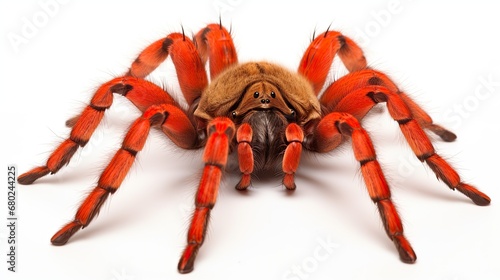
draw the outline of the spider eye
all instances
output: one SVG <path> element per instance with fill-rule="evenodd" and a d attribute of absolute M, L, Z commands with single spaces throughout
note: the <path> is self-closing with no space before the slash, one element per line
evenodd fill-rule
<path fill-rule="evenodd" d="M 270 94 L 272 98 L 276 98 L 276 94 L 273 90 Z"/>
<path fill-rule="evenodd" d="M 254 92 L 254 98 L 258 98 L 260 94 L 258 93 L 260 92 Z"/>

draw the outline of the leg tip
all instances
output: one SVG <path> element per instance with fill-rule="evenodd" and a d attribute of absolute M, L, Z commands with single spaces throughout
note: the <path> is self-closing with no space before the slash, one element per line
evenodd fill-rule
<path fill-rule="evenodd" d="M 251 180 L 250 175 L 244 173 L 242 177 L 235 187 L 236 190 L 242 191 L 247 190 L 251 183 Z"/>
<path fill-rule="evenodd" d="M 290 191 L 294 191 L 296 188 L 295 180 L 294 179 L 294 174 L 285 174 L 284 178 L 283 179 L 282 184 L 284 185 L 286 189 Z"/>
<path fill-rule="evenodd" d="M 490 204 L 491 200 L 487 195 L 481 192 L 474 187 L 470 185 L 466 184 L 460 184 L 456 189 L 468 197 L 477 205 L 482 206 L 486 206 Z"/>
<path fill-rule="evenodd" d="M 35 168 L 30 171 L 23 174 L 18 177 L 18 183 L 24 185 L 28 185 L 33 183 L 38 179 L 50 173 L 50 170 L 45 166 L 41 166 Z"/>
<path fill-rule="evenodd" d="M 191 273 L 194 269 L 194 263 L 199 247 L 199 245 L 195 244 L 188 244 L 183 253 L 182 256 L 179 261 L 178 265 L 178 269 L 179 273 L 184 274 Z"/>
<path fill-rule="evenodd" d="M 66 244 L 70 238 L 72 236 L 81 228 L 80 224 L 74 221 L 61 228 L 56 234 L 55 233 L 51 239 L 51 243 L 56 246 L 61 246 Z"/>
<path fill-rule="evenodd" d="M 70 128 L 71 128 L 75 125 L 78 120 L 80 116 L 78 115 L 76 116 L 75 116 L 69 119 L 65 122 L 65 125 Z"/>
<path fill-rule="evenodd" d="M 433 132 L 440 137 L 443 141 L 447 142 L 451 142 L 455 141 L 457 137 L 456 134 L 450 131 L 445 128 L 435 124 L 431 124 L 426 126 L 426 128 L 430 129 Z"/>
<path fill-rule="evenodd" d="M 194 270 L 194 266 L 193 265 L 189 266 L 183 266 L 185 267 L 180 266 L 180 265 L 179 263 L 178 269 L 179 273 L 184 274 L 186 274 L 192 272 Z"/>
<path fill-rule="evenodd" d="M 446 130 L 437 135 L 439 135 L 445 142 L 452 142 L 456 140 L 457 136 L 453 132 Z"/>
<path fill-rule="evenodd" d="M 296 184 L 294 183 L 291 185 L 284 185 L 287 191 L 295 191 L 296 189 Z"/>
<path fill-rule="evenodd" d="M 63 238 L 60 236 L 56 237 L 52 237 L 51 240 L 51 244 L 55 246 L 62 246 L 66 244 L 69 239 L 70 238 Z"/>
<path fill-rule="evenodd" d="M 417 257 L 415 253 L 407 239 L 402 235 L 398 235 L 393 238 L 393 241 L 398 251 L 400 258 L 401 261 L 408 264 L 412 264 L 416 262 Z"/>

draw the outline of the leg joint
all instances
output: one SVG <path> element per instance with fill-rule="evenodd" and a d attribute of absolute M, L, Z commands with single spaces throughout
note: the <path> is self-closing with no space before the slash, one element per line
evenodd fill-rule
<path fill-rule="evenodd" d="M 105 110 L 109 108 L 109 106 L 105 107 L 95 105 L 91 103 L 92 104 L 87 105 L 91 108 L 99 112 L 105 111 Z"/>
<path fill-rule="evenodd" d="M 376 92 L 370 91 L 372 92 L 367 93 L 367 96 L 371 99 L 372 99 L 374 103 L 376 103 L 387 102 L 388 98 L 385 93 L 380 92 Z M 376 78 L 377 77 L 372 77 L 370 80 L 374 78 Z"/>
<path fill-rule="evenodd" d="M 397 121 L 399 125 L 404 125 L 414 119 L 410 118 L 403 118 L 405 119 L 395 120 Z"/>
<path fill-rule="evenodd" d="M 171 38 L 167 38 L 163 41 L 162 46 L 162 50 L 168 53 L 169 51 L 170 46 L 173 44 L 173 40 Z"/>
<path fill-rule="evenodd" d="M 114 194 L 116 192 L 117 188 L 111 187 L 113 186 L 101 185 L 96 186 L 111 194 Z"/>
<path fill-rule="evenodd" d="M 122 83 L 118 83 L 118 84 L 113 85 L 110 89 L 111 92 L 120 94 L 121 95 L 126 96 L 128 92 L 132 90 L 133 88 L 133 86 L 129 84 Z"/>
<path fill-rule="evenodd" d="M 70 136 L 69 139 L 70 140 L 77 144 L 78 146 L 83 147 L 87 144 L 89 140 L 86 140 L 72 136 Z M 75 150 L 76 152 L 76 149 Z"/>
<path fill-rule="evenodd" d="M 359 161 L 360 165 L 362 166 L 368 163 L 368 162 L 375 161 L 376 159 L 376 157 L 372 157 L 364 159 L 363 159 Z"/>
<path fill-rule="evenodd" d="M 336 121 L 335 124 L 336 129 L 342 134 L 344 135 L 351 136 L 353 132 L 353 128 L 348 124 L 342 121 Z"/>
<path fill-rule="evenodd" d="M 376 196 L 371 198 L 374 203 L 377 204 L 384 201 L 388 201 L 392 203 L 390 200 L 391 200 L 390 196 Z"/>
<path fill-rule="evenodd" d="M 417 158 L 422 162 L 426 161 L 429 158 L 436 153 L 433 152 L 431 153 L 426 153 L 421 155 L 417 155 Z"/>
<path fill-rule="evenodd" d="M 121 149 L 129 153 L 131 156 L 136 157 L 136 156 L 138 152 L 138 151 L 132 149 L 128 147 L 122 147 Z"/>

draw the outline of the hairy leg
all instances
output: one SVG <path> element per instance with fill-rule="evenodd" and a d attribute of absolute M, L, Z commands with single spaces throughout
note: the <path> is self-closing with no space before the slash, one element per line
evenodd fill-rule
<path fill-rule="evenodd" d="M 193 42 L 183 34 L 173 33 L 164 38 L 153 43 L 143 50 L 132 64 L 126 76 L 116 78 L 102 85 L 93 96 L 90 103 L 81 114 L 68 120 L 66 123 L 72 130 L 69 138 L 64 141 L 49 157 L 45 165 L 37 167 L 21 175 L 17 180 L 22 184 L 31 184 L 37 179 L 50 173 L 54 174 L 70 161 L 75 152 L 86 144 L 104 116 L 104 111 L 111 106 L 113 99 L 113 93 L 118 93 L 124 95 L 137 107 L 143 112 L 148 108 L 154 105 L 165 104 L 176 104 L 169 94 L 157 86 L 143 79 L 155 69 L 170 55 L 176 69 L 181 89 L 187 102 L 191 104 L 200 97 L 201 93 L 208 83 L 204 66 Z M 177 142 L 182 146 L 190 145 Z"/>
<path fill-rule="evenodd" d="M 361 126 L 356 118 L 349 114 L 335 112 L 327 115 L 320 121 L 307 148 L 319 152 L 326 152 L 330 151 L 339 145 L 343 139 L 348 137 L 352 139 L 352 146 L 356 160 L 360 163 L 361 172 L 370 197 L 377 206 L 386 232 L 388 236 L 393 242 L 399 253 L 400 259 L 406 263 L 414 263 L 416 260 L 416 255 L 407 239 L 404 235 L 401 219 L 392 201 L 389 186 L 381 168 L 376 158 L 376 154 L 371 139 L 367 133 Z"/>
<path fill-rule="evenodd" d="M 394 120 L 397 121 L 404 136 L 408 143 L 419 160 L 427 163 L 439 179 L 443 181 L 447 186 L 453 190 L 457 190 L 468 196 L 476 205 L 487 205 L 491 202 L 489 197 L 472 186 L 461 181 L 460 177 L 456 171 L 441 156 L 437 154 L 429 138 L 422 127 L 422 121 L 426 125 L 433 124 L 416 118 L 421 118 L 422 114 L 414 114 L 415 105 L 410 106 L 406 103 L 408 99 L 402 98 L 401 94 L 393 91 L 381 83 L 374 83 L 375 85 L 364 84 L 362 87 L 354 88 L 352 92 L 347 94 L 334 105 L 331 110 L 350 113 L 360 120 L 375 104 L 382 102 L 386 103 L 389 113 Z M 443 130 L 440 135 L 446 140 L 451 138 L 451 134 L 447 130 Z"/>
<path fill-rule="evenodd" d="M 68 164 L 72 157 L 79 147 L 84 147 L 87 143 L 104 116 L 104 112 L 112 105 L 113 99 L 113 93 L 124 95 L 141 109 L 145 110 L 144 106 L 151 104 L 158 104 L 162 103 L 171 104 L 176 104 L 170 95 L 154 84 L 141 79 L 130 77 L 118 77 L 102 85 L 96 92 L 92 98 L 89 105 L 85 107 L 80 115 L 72 119 L 71 125 L 72 129 L 68 138 L 59 145 L 50 155 L 45 165 L 37 167 L 21 175 L 18 179 L 19 184 L 31 184 L 37 179 L 50 173 L 54 174 L 59 171 L 62 167 Z"/>
<path fill-rule="evenodd" d="M 207 142 L 203 156 L 203 161 L 205 165 L 198 189 L 195 199 L 195 209 L 188 232 L 187 241 L 187 245 L 184 250 L 178 264 L 178 269 L 180 273 L 190 273 L 194 268 L 194 262 L 199 249 L 203 243 L 209 220 L 210 212 L 215 204 L 223 170 L 227 162 L 230 142 L 233 138 L 235 131 L 234 123 L 230 119 L 223 117 L 218 117 L 209 122 L 207 129 L 208 137 Z"/>
<path fill-rule="evenodd" d="M 367 65 L 366 59 L 361 49 L 354 41 L 347 37 L 336 31 L 326 31 L 315 38 L 309 45 L 302 58 L 298 68 L 298 72 L 306 77 L 311 82 L 316 93 L 318 95 L 323 87 L 335 56 L 338 55 L 346 67 L 350 72 L 365 69 Z"/>
<path fill-rule="evenodd" d="M 320 98 L 320 102 L 325 106 L 325 113 L 336 111 L 347 112 L 352 113 L 357 119 L 362 119 L 367 112 L 371 109 L 365 101 L 360 101 L 366 103 L 365 106 L 356 104 L 358 97 L 362 99 L 365 94 L 376 88 L 384 88 L 388 91 L 397 93 L 411 112 L 413 118 L 417 120 L 421 126 L 431 131 L 439 136 L 445 141 L 452 141 L 456 139 L 456 135 L 452 132 L 434 123 L 431 117 L 414 101 L 405 93 L 400 91 L 391 79 L 386 75 L 379 71 L 371 69 L 366 69 L 356 72 L 350 73 L 331 84 Z M 372 106 L 375 104 L 372 102 Z"/>
<path fill-rule="evenodd" d="M 135 160 L 137 153 L 142 150 L 150 131 L 151 127 L 158 126 L 166 126 L 173 121 L 170 117 L 175 106 L 167 104 L 164 105 L 154 106 L 144 112 L 144 114 L 133 123 L 125 137 L 121 147 L 116 153 L 99 178 L 97 185 L 82 203 L 75 215 L 74 220 L 65 225 L 52 237 L 51 242 L 55 245 L 64 245 L 69 239 L 74 234 L 80 229 L 86 227 L 98 213 L 100 208 L 110 194 L 114 194 L 123 181 Z M 194 131 L 193 127 L 185 129 Z"/>
<path fill-rule="evenodd" d="M 190 106 L 196 99 L 200 97 L 203 90 L 207 85 L 208 81 L 205 69 L 194 43 L 182 33 L 172 33 L 165 38 L 158 40 L 150 45 L 142 51 L 132 64 L 127 74 L 128 75 L 140 78 L 145 78 L 161 64 L 170 55 L 176 70 L 179 84 L 185 99 Z"/>
<path fill-rule="evenodd" d="M 194 37 L 194 41 L 196 45 L 204 66 L 208 59 L 211 78 L 213 79 L 225 69 L 230 66 L 238 62 L 237 55 L 233 41 L 229 32 L 220 24 L 209 24 L 198 32 Z"/>

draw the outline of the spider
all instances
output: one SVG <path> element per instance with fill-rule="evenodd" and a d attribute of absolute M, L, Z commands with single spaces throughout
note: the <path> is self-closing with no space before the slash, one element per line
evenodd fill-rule
<path fill-rule="evenodd" d="M 239 63 L 231 35 L 221 24 L 213 23 L 202 29 L 190 39 L 183 33 L 174 33 L 154 42 L 142 51 L 125 74 L 101 85 L 81 113 L 65 123 L 71 128 L 70 136 L 54 150 L 45 164 L 21 175 L 18 179 L 19 184 L 31 184 L 40 177 L 57 172 L 68 163 L 79 147 L 84 147 L 113 101 L 113 94 L 123 95 L 143 113 L 130 127 L 121 146 L 102 173 L 97 184 L 81 204 L 73 220 L 62 227 L 51 239 L 53 245 L 64 245 L 79 230 L 88 226 L 108 197 L 117 191 L 145 143 L 151 128 L 161 129 L 175 145 L 185 149 L 205 149 L 202 158 L 204 166 L 195 199 L 195 208 L 187 235 L 187 244 L 178 263 L 179 273 L 187 273 L 193 270 L 196 256 L 204 240 L 211 210 L 215 204 L 222 175 L 229 160 L 237 161 L 241 177 L 235 188 L 240 191 L 248 190 L 254 173 L 275 169 L 282 171 L 282 185 L 289 191 L 296 190 L 295 176 L 303 150 L 318 153 L 330 152 L 349 139 L 370 197 L 377 207 L 387 235 L 393 242 L 403 263 L 415 263 L 417 256 L 404 234 L 401 220 L 391 198 L 390 188 L 378 161 L 370 136 L 360 123 L 364 116 L 378 103 L 385 103 L 392 118 L 398 123 L 402 133 L 417 158 L 428 165 L 440 180 L 453 190 L 458 190 L 478 205 L 489 205 L 490 198 L 472 186 L 463 182 L 456 171 L 435 150 L 425 130 L 437 135 L 447 142 L 455 140 L 455 134 L 432 121 L 430 116 L 385 74 L 369 67 L 362 50 L 351 38 L 329 29 L 312 40 L 305 52 L 295 73 L 275 64 L 263 61 Z M 189 108 L 184 110 L 167 91 L 146 79 L 169 55 L 172 59 L 182 93 Z M 335 56 L 340 59 L 349 73 L 330 84 L 324 85 Z"/>

